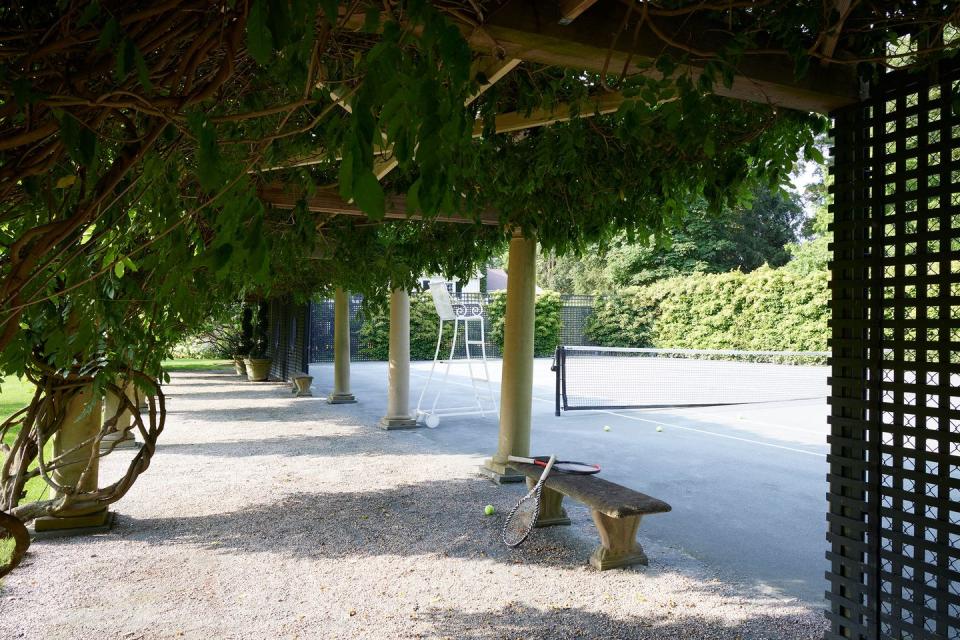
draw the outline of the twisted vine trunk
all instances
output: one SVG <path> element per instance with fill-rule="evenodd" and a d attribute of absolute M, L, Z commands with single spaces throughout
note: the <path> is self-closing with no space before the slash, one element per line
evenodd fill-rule
<path fill-rule="evenodd" d="M 0 440 L 12 439 L 12 445 L 0 445 L 4 457 L 0 469 L 0 509 L 24 524 L 42 516 L 65 517 L 77 516 L 103 509 L 122 498 L 140 475 L 148 468 L 165 420 L 165 398 L 158 382 L 140 371 L 123 372 L 124 388 L 112 381 L 98 380 L 93 372 L 72 373 L 64 377 L 48 370 L 29 378 L 38 387 L 29 405 L 0 424 Z M 124 429 L 137 430 L 143 443 L 122 477 L 114 483 L 101 487 L 96 479 L 99 459 L 111 452 L 113 448 L 100 448 L 105 435 Z M 24 503 L 28 481 L 40 478 L 53 491 L 53 497 Z M 114 412 L 99 419 L 100 397 L 106 393 L 114 394 L 117 400 Z M 131 384 L 148 398 L 147 409 L 142 411 L 124 387 Z M 77 428 L 77 420 L 96 421 L 100 424 L 85 432 L 67 432 Z M 132 425 L 117 425 L 121 417 L 132 416 Z M 50 442 L 55 442 L 53 456 L 47 457 Z M 83 415 L 83 411 L 92 411 L 93 415 Z"/>

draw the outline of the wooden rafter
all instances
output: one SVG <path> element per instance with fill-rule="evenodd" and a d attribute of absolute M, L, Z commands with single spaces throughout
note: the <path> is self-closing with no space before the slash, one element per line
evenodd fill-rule
<path fill-rule="evenodd" d="M 593 101 L 581 104 L 577 110 L 571 109 L 571 104 L 561 103 L 549 109 L 538 109 L 529 113 L 517 112 L 510 112 L 497 115 L 495 119 L 495 133 L 499 134 L 531 129 L 571 120 L 576 117 L 584 118 L 614 113 L 626 99 L 621 92 L 598 95 Z M 266 170 L 277 170 L 321 164 L 330 160 L 330 156 L 322 153 L 314 156 L 302 158 L 288 165 L 271 168 Z M 484 128 L 483 123 L 478 121 L 474 127 L 473 136 L 477 138 L 482 137 Z M 387 151 L 375 150 L 375 155 L 382 155 Z"/>
<path fill-rule="evenodd" d="M 310 212 L 334 215 L 368 218 L 367 214 L 362 211 L 356 204 L 346 201 L 336 193 L 325 190 L 321 190 L 306 198 L 306 207 Z M 264 203 L 279 209 L 292 209 L 298 206 L 301 196 L 280 184 L 271 184 L 260 187 L 259 194 L 260 198 Z M 408 214 L 404 195 L 387 194 L 385 219 L 422 220 L 423 216 L 416 214 Z M 439 215 L 428 220 L 444 223 L 479 224 L 494 226 L 499 225 L 499 218 L 495 212 L 482 212 L 478 221 L 459 215 Z"/>
<path fill-rule="evenodd" d="M 595 4 L 599 0 L 562 0 L 559 2 L 560 16 L 559 24 L 568 25 L 585 11 Z"/>
<path fill-rule="evenodd" d="M 618 73 L 626 67 L 628 74 L 652 73 L 650 69 L 640 65 L 665 53 L 671 53 L 678 58 L 693 50 L 700 52 L 718 51 L 729 39 L 720 26 L 689 17 L 678 19 L 656 17 L 656 31 L 648 25 L 641 28 L 635 44 L 631 33 L 623 34 L 611 49 L 612 35 L 619 30 L 624 8 L 619 2 L 598 3 L 594 10 L 582 14 L 568 27 L 561 24 L 561 9 L 556 0 L 514 0 L 501 7 L 480 28 L 463 30 L 472 48 L 480 51 L 501 50 L 508 56 L 546 65 L 600 72 Z M 823 113 L 854 103 L 859 99 L 856 71 L 852 66 L 832 65 L 797 81 L 791 60 L 785 56 L 765 55 L 746 55 L 738 65 L 731 87 L 726 87 L 718 82 L 713 89 L 717 94 L 753 102 L 768 103 L 788 108 Z M 693 62 L 677 71 L 699 77 L 706 61 L 699 55 L 692 55 Z M 661 36 L 669 37 L 669 44 Z"/>
<path fill-rule="evenodd" d="M 584 118 L 607 114 L 615 112 L 626 99 L 621 92 L 598 95 L 595 101 L 585 103 L 575 112 L 568 103 L 561 103 L 549 109 L 537 109 L 528 114 L 519 112 L 512 112 L 497 115 L 495 119 L 495 130 L 496 134 L 520 131 L 568 121 L 577 117 Z M 483 132 L 483 123 L 479 122 L 474 127 L 474 137 L 480 137 Z"/>

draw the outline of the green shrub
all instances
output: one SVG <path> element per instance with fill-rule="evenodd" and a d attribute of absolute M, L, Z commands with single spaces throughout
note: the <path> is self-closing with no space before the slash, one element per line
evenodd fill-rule
<path fill-rule="evenodd" d="M 438 319 L 431 295 L 425 292 L 411 296 L 410 324 L 411 338 L 411 360 L 433 360 L 436 348 Z M 561 314 L 562 302 L 559 293 L 546 291 L 537 296 L 534 351 L 538 357 L 551 355 L 559 342 L 561 327 Z M 376 360 L 387 360 L 389 355 L 389 306 L 385 304 L 370 305 L 364 314 L 360 332 L 361 355 Z M 490 322 L 490 333 L 488 340 L 503 350 L 503 328 L 506 305 L 506 295 L 504 291 L 493 292 L 486 309 Z M 449 349 L 453 330 L 452 323 L 445 323 L 442 348 Z"/>
<path fill-rule="evenodd" d="M 410 308 L 410 347 L 412 360 L 433 360 L 436 349 L 438 322 L 435 306 L 429 291 L 411 295 Z M 362 355 L 375 360 L 387 360 L 389 356 L 389 304 L 385 302 L 377 305 L 371 305 L 365 310 L 360 331 L 360 350 Z M 445 323 L 443 344 L 449 349 L 453 328 L 451 323 Z"/>
<path fill-rule="evenodd" d="M 562 301 L 559 293 L 552 291 L 543 291 L 536 297 L 535 318 L 535 325 L 534 352 L 536 357 L 546 357 L 552 355 L 556 347 L 559 343 L 562 326 Z M 487 309 L 490 320 L 490 340 L 503 351 L 503 336 L 506 308 L 506 291 L 498 291 L 491 294 L 491 299 Z"/>
<path fill-rule="evenodd" d="M 584 331 L 589 339 L 603 346 L 761 350 L 826 350 L 828 333 L 828 274 L 822 270 L 804 274 L 785 269 L 773 269 L 765 266 L 750 273 L 698 274 L 667 279 L 644 286 L 627 288 L 596 301 L 593 315 Z"/>

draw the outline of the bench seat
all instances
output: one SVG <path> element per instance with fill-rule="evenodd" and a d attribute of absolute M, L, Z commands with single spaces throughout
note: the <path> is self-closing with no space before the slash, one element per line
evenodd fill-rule
<path fill-rule="evenodd" d="M 672 509 L 668 503 L 593 475 L 577 475 L 556 473 L 547 478 L 542 491 L 540 511 L 536 526 L 541 527 L 571 524 L 570 520 L 562 506 L 562 497 L 567 496 L 589 507 L 600 536 L 600 545 L 591 555 L 590 564 L 599 570 L 604 570 L 636 564 L 648 565 L 648 559 L 635 537 L 643 515 L 668 512 Z M 540 478 L 543 467 L 530 464 L 511 462 L 510 466 L 527 477 L 527 485 L 532 488 Z"/>

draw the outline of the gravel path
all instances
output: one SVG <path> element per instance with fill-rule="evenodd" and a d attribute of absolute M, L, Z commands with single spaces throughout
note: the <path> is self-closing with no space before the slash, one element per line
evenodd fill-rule
<path fill-rule="evenodd" d="M 585 564 L 597 538 L 587 510 L 579 504 L 566 504 L 574 526 L 537 530 L 520 550 L 506 549 L 497 539 L 502 516 L 523 492 L 519 486 L 498 487 L 476 475 L 481 457 L 434 449 L 412 432 L 384 432 L 374 426 L 376 406 L 325 404 L 322 399 L 292 399 L 285 385 L 241 383 L 226 373 L 175 374 L 169 389 L 170 416 L 152 466 L 117 507 L 116 527 L 106 535 L 35 542 L 23 567 L 6 578 L 0 591 L 0 638 L 453 638 L 457 639 L 592 638 L 800 639 L 822 637 L 826 625 L 821 612 L 717 580 L 709 568 L 675 548 L 641 537 L 651 566 L 598 573 Z M 485 504 L 495 505 L 497 515 L 484 517 Z M 108 472 L 123 461 L 104 461 Z"/>

